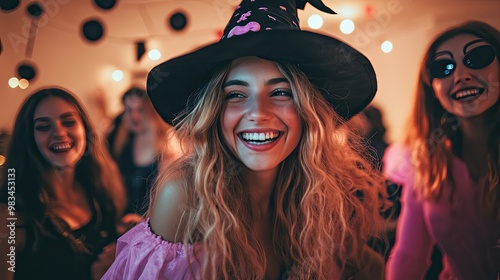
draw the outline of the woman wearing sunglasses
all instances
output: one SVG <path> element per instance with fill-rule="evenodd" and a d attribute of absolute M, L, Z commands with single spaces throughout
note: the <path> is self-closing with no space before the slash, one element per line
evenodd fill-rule
<path fill-rule="evenodd" d="M 403 185 L 402 209 L 398 224 L 395 247 L 388 262 L 388 279 L 423 279 L 426 272 L 432 247 L 436 244 L 443 253 L 443 268 L 439 279 L 500 279 L 500 224 L 499 147 L 499 98 L 500 76 L 499 71 L 500 33 L 494 27 L 474 20 L 448 30 L 437 37 L 430 46 L 425 56 L 421 67 L 418 86 L 409 128 L 403 145 L 389 147 L 384 158 L 384 172 L 391 180 Z"/>

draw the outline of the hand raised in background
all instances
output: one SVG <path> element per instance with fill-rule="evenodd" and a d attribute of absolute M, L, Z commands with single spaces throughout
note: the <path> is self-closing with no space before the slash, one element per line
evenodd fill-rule
<path fill-rule="evenodd" d="M 102 277 L 111 265 L 113 262 L 115 258 L 116 248 L 116 242 L 114 242 L 104 247 L 102 252 L 98 255 L 97 259 L 91 266 L 91 273 L 92 279 L 98 280 Z"/>

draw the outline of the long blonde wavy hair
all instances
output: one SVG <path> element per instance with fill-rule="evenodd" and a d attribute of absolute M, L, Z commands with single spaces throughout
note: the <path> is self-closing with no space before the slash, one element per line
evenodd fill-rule
<path fill-rule="evenodd" d="M 411 150 L 412 163 L 416 170 L 415 183 L 416 191 L 420 192 L 426 199 L 440 199 L 442 191 L 442 186 L 445 181 L 453 182 L 450 171 L 453 154 L 459 152 L 461 148 L 461 135 L 460 122 L 458 118 L 448 113 L 441 105 L 435 96 L 432 86 L 432 79 L 428 71 L 430 65 L 437 48 L 445 41 L 460 34 L 471 34 L 483 39 L 495 47 L 496 51 L 497 63 L 499 63 L 500 53 L 500 32 L 486 23 L 475 21 L 471 21 L 452 28 L 444 32 L 435 39 L 424 56 L 420 69 L 420 73 L 412 112 L 405 138 L 405 143 Z M 500 219 L 500 187 L 499 183 L 500 163 L 499 149 L 500 145 L 499 133 L 500 129 L 500 100 L 487 113 L 487 117 L 491 120 L 489 129 L 488 156 L 488 187 L 484 195 L 485 209 L 495 217 Z"/>
<path fill-rule="evenodd" d="M 273 240 L 275 251 L 287 268 L 291 278 L 306 279 L 332 279 L 336 274 L 340 278 L 359 270 L 362 247 L 368 238 L 376 234 L 380 221 L 379 210 L 380 204 L 379 191 L 384 182 L 379 173 L 355 151 L 361 149 L 356 140 L 348 141 L 337 132 L 340 124 L 344 123 L 309 80 L 296 66 L 286 63 L 277 63 L 282 74 L 290 81 L 296 107 L 303 123 L 303 136 L 295 150 L 280 164 L 277 181 L 273 197 L 275 207 Z M 234 157 L 224 143 L 221 131 L 220 118 L 224 107 L 222 86 L 226 78 L 230 65 L 226 65 L 220 69 L 199 93 L 192 107 L 182 116 L 176 128 L 184 149 L 185 156 L 160 173 L 157 186 L 161 186 L 175 173 L 181 172 L 183 182 L 189 198 L 189 206 L 183 218 L 187 226 L 181 234 L 184 245 L 201 242 L 204 248 L 204 258 L 201 279 L 263 279 L 266 269 L 266 256 L 262 245 L 252 230 L 249 192 L 249 188 L 243 175 L 241 163 Z"/>

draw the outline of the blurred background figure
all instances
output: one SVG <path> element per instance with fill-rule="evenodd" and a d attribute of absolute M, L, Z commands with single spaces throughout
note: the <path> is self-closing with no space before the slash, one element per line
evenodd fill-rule
<path fill-rule="evenodd" d="M 386 127 L 383 121 L 382 111 L 375 105 L 370 105 L 360 113 L 348 121 L 351 127 L 357 134 L 361 136 L 368 147 L 368 159 L 372 162 L 373 166 L 379 168 L 377 169 L 382 170 L 382 158 L 385 150 L 388 145 L 386 138 Z"/>
<path fill-rule="evenodd" d="M 105 148 L 98 138 L 87 114 L 75 97 L 67 91 L 59 88 L 46 88 L 38 91 L 27 98 L 18 113 L 9 147 L 0 189 L 0 214 L 2 221 L 15 217 L 15 243 L 7 242 L 7 236 L 13 235 L 5 225 L 0 228 L 0 279 L 99 279 L 114 260 L 115 242 L 119 234 L 117 226 L 125 205 L 125 195 L 118 171 Z M 7 255 L 11 250 L 11 246 L 15 246 L 15 275 L 7 269 Z"/>
<path fill-rule="evenodd" d="M 124 112 L 117 116 L 113 122 L 113 127 L 108 135 L 108 141 L 110 152 L 117 163 L 125 184 L 128 200 L 128 204 L 126 208 L 126 213 L 141 215 L 145 213 L 149 205 L 149 192 L 157 176 L 160 160 L 160 150 L 166 149 L 166 145 L 171 138 L 165 137 L 169 133 L 170 127 L 158 115 L 154 109 L 145 90 L 138 87 L 132 87 L 123 94 L 122 98 L 122 102 L 124 106 Z M 167 162 L 172 159 L 166 158 Z M 134 217 L 130 215 L 127 217 Z"/>
<path fill-rule="evenodd" d="M 422 279 L 428 270 L 433 248 L 438 248 L 442 256 L 442 268 L 438 279 L 500 279 L 500 155 L 499 151 L 500 113 L 500 31 L 484 22 L 472 21 L 451 28 L 443 32 L 434 39 L 426 51 L 421 64 L 412 112 L 406 136 L 402 144 L 392 145 L 387 149 L 384 158 L 384 172 L 390 180 L 402 185 L 402 208 L 397 227 L 396 243 L 387 266 L 387 279 Z M 439 258 L 433 258 L 433 263 L 439 262 Z"/>
<path fill-rule="evenodd" d="M 386 139 L 386 127 L 383 120 L 383 112 L 376 106 L 372 104 L 348 121 L 348 123 L 356 134 L 361 137 L 361 141 L 367 146 L 365 157 L 372 163 L 373 167 L 382 172 L 383 165 L 382 159 L 386 149 L 389 144 Z M 388 198 L 391 202 L 390 206 L 383 211 L 382 215 L 386 221 L 383 229 L 386 239 L 373 239 L 369 241 L 370 246 L 375 250 L 381 254 L 387 259 L 395 241 L 396 222 L 400 211 L 400 200 L 401 189 L 399 185 L 387 180 L 386 183 Z"/>

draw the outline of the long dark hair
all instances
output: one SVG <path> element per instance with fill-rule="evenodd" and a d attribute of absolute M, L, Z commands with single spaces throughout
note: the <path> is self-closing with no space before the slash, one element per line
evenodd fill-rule
<path fill-rule="evenodd" d="M 53 167 L 42 155 L 36 145 L 34 137 L 34 113 L 40 102 L 49 97 L 56 97 L 62 99 L 75 107 L 83 123 L 86 136 L 86 145 L 84 154 L 75 167 L 75 178 L 84 188 L 88 199 L 97 202 L 102 212 L 103 218 L 109 221 L 116 221 L 121 214 L 125 203 L 123 187 L 110 156 L 99 141 L 88 115 L 80 104 L 76 97 L 63 88 L 45 88 L 37 91 L 26 99 L 19 111 L 16 119 L 7 155 L 4 172 L 3 180 L 0 185 L 0 202 L 7 203 L 9 195 L 8 188 L 7 174 L 15 172 L 15 205 L 16 213 L 20 214 L 26 225 L 32 227 L 35 233 L 35 245 L 37 237 L 43 230 L 42 225 L 50 210 L 49 195 L 45 187 L 51 183 L 46 173 Z M 110 172 L 115 172 L 115 176 Z"/>

